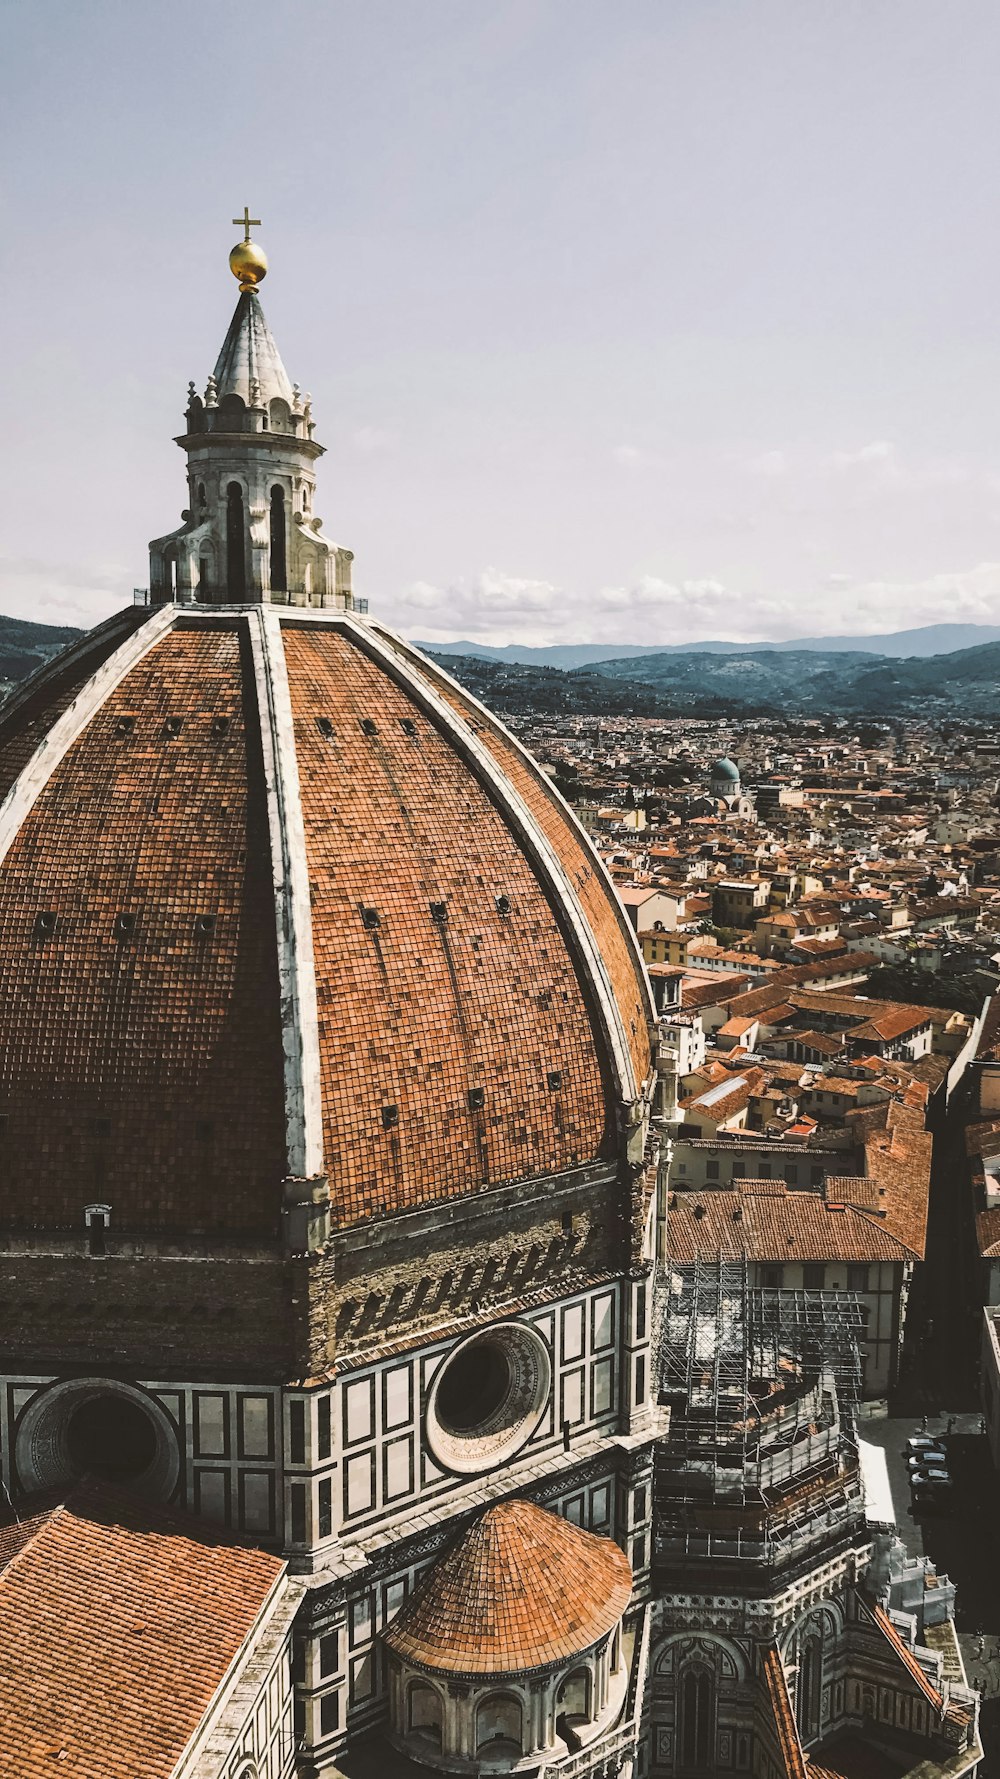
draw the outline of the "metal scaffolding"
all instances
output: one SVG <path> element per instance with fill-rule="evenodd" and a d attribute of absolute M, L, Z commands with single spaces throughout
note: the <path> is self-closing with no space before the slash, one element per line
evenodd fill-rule
<path fill-rule="evenodd" d="M 844 1292 L 770 1289 L 749 1285 L 747 1261 L 714 1255 L 683 1266 L 668 1266 L 658 1293 L 660 1398 L 672 1407 L 671 1445 L 680 1457 L 714 1465 L 729 1492 L 734 1481 L 733 1471 L 747 1474 L 761 1445 L 764 1405 L 802 1398 L 822 1383 L 842 1431 L 851 1434 L 861 1387 L 860 1345 L 865 1329 L 865 1312 L 857 1295 Z M 770 1414 L 768 1443 L 772 1452 L 783 1438 Z M 793 1411 L 787 1417 L 789 1442 L 803 1437 Z"/>

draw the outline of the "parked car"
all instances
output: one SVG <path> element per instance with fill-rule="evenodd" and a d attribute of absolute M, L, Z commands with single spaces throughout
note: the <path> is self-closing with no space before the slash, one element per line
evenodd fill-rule
<path fill-rule="evenodd" d="M 940 1466 L 929 1466 L 910 1473 L 910 1488 L 916 1490 L 927 1487 L 934 1487 L 942 1489 L 950 1489 L 952 1485 L 952 1479 L 947 1469 Z"/>
<path fill-rule="evenodd" d="M 930 1449 L 942 1451 L 944 1445 L 939 1437 L 925 1433 L 918 1433 L 908 1438 L 906 1446 L 906 1456 L 918 1455 Z"/>
<path fill-rule="evenodd" d="M 910 1453 L 907 1459 L 908 1468 L 911 1473 L 919 1469 L 931 1466 L 947 1468 L 947 1455 L 942 1447 L 926 1447 L 918 1453 Z"/>

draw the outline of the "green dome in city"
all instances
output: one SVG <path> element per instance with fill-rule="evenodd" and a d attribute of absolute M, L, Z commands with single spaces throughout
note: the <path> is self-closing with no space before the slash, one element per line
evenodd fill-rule
<path fill-rule="evenodd" d="M 714 762 L 711 768 L 711 781 L 723 781 L 736 784 L 740 783 L 740 772 L 736 764 L 726 756 Z"/>

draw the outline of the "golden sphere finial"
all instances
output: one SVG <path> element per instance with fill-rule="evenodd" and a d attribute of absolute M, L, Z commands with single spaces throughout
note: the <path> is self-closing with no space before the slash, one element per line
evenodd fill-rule
<path fill-rule="evenodd" d="M 234 226 L 242 226 L 244 230 L 244 240 L 233 247 L 229 256 L 230 269 L 239 282 L 240 290 L 244 292 L 253 292 L 266 275 L 268 267 L 267 257 L 263 250 L 249 238 L 251 226 L 260 226 L 260 219 L 250 218 L 249 208 L 245 205 L 243 217 L 233 219 Z"/>

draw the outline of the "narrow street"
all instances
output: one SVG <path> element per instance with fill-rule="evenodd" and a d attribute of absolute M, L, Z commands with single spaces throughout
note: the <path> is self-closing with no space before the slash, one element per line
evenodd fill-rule
<path fill-rule="evenodd" d="M 957 1584 L 956 1622 L 969 1681 L 983 1693 L 982 1726 L 986 1758 L 981 1772 L 1000 1777 L 1000 1516 L 995 1507 L 999 1484 L 980 1425 L 978 1377 L 981 1296 L 964 1142 L 965 1098 L 961 1090 L 949 1116 L 932 1122 L 935 1140 L 926 1264 L 918 1270 L 910 1302 L 901 1383 L 890 1404 L 890 1421 L 864 1429 L 864 1436 L 887 1448 L 901 1534 L 914 1554 L 925 1554 Z M 944 1436 L 955 1485 L 954 1505 L 948 1512 L 915 1520 L 910 1512 L 902 1453 L 907 1435 L 926 1424 L 929 1431 Z"/>

